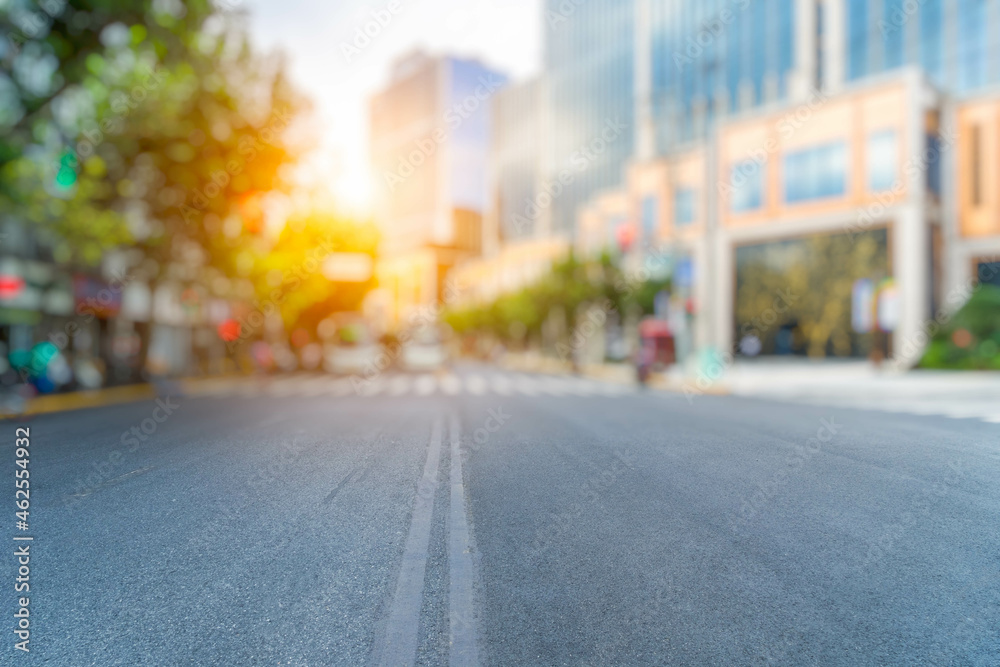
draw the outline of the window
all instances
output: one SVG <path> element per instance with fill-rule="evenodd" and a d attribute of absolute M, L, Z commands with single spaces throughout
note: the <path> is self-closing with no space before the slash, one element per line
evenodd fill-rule
<path fill-rule="evenodd" d="M 880 192 L 892 189 L 897 181 L 897 172 L 898 154 L 896 133 L 892 130 L 885 130 L 874 133 L 869 137 L 867 161 L 868 183 L 869 190 L 873 192 Z"/>
<path fill-rule="evenodd" d="M 846 193 L 847 173 L 847 150 L 845 142 L 838 142 L 788 154 L 784 161 L 784 180 L 785 202 L 790 203 L 840 196 Z"/>
<path fill-rule="evenodd" d="M 976 277 L 980 285 L 992 285 L 1000 288 L 1000 262 L 987 260 L 985 261 L 978 261 L 976 269 L 977 270 Z"/>
<path fill-rule="evenodd" d="M 675 191 L 675 212 L 674 210 L 675 224 L 679 226 L 689 225 L 695 221 L 695 191 L 690 188 L 680 188 Z"/>
<path fill-rule="evenodd" d="M 658 198 L 654 196 L 647 196 L 642 199 L 641 206 L 641 214 L 643 238 L 646 242 L 653 242 L 657 226 L 658 210 Z"/>
<path fill-rule="evenodd" d="M 903 65 L 905 28 L 909 17 L 904 6 L 904 0 L 883 0 L 883 14 L 882 21 L 878 26 L 882 36 L 883 50 L 883 69 L 893 69 Z"/>
<path fill-rule="evenodd" d="M 868 0 L 849 0 L 848 4 L 847 35 L 848 79 L 853 80 L 865 76 L 868 72 L 868 42 L 870 21 Z"/>
<path fill-rule="evenodd" d="M 759 209 L 763 203 L 763 175 L 766 165 L 752 160 L 747 160 L 734 166 L 731 171 L 731 212 L 738 213 Z"/>
<path fill-rule="evenodd" d="M 925 0 L 920 10 L 920 56 L 921 64 L 933 80 L 940 82 L 942 67 L 942 0 Z"/>
<path fill-rule="evenodd" d="M 970 137 L 970 154 L 971 166 L 970 173 L 972 206 L 980 206 L 982 202 L 981 181 L 981 127 L 977 125 L 971 128 Z"/>
<path fill-rule="evenodd" d="M 816 63 L 814 77 L 814 85 L 817 90 L 824 90 L 825 64 L 824 33 L 825 33 L 825 5 L 821 2 L 816 2 L 816 12 L 815 39 L 815 57 Z"/>
<path fill-rule="evenodd" d="M 985 69 L 989 43 L 986 38 L 986 29 L 989 19 L 985 0 L 960 0 L 957 12 L 960 38 L 957 44 L 957 62 L 958 66 L 957 83 L 959 91 L 967 91 L 982 85 L 986 80 L 986 73 Z"/>
<path fill-rule="evenodd" d="M 926 138 L 926 155 L 931 157 L 926 168 L 926 183 L 928 190 L 939 198 L 941 194 L 941 155 L 942 147 L 940 137 L 934 133 L 929 133 Z"/>

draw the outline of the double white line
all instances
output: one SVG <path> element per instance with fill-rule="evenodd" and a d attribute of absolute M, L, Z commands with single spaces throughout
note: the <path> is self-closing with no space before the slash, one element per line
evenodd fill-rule
<path fill-rule="evenodd" d="M 439 417 L 434 420 L 423 476 L 418 486 L 399 576 L 389 613 L 383 642 L 373 662 L 388 667 L 411 667 L 416 661 L 419 624 L 435 497 L 438 487 L 438 474 L 444 430 L 443 418 Z M 449 664 L 454 667 L 472 667 L 479 664 L 473 604 L 473 584 L 475 568 L 471 552 L 470 536 L 464 492 L 458 421 L 454 415 L 449 421 L 450 461 L 450 507 L 448 527 L 449 571 L 449 609 L 450 643 Z"/>

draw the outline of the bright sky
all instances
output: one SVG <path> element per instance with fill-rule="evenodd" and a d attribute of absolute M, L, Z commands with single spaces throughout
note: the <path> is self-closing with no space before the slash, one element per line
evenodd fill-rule
<path fill-rule="evenodd" d="M 286 52 L 292 79 L 315 103 L 317 119 L 322 135 L 308 172 L 321 182 L 329 182 L 336 201 L 353 212 L 366 212 L 370 193 L 368 158 L 367 99 L 387 82 L 391 63 L 399 56 L 420 47 L 431 53 L 473 57 L 519 81 L 538 72 L 541 60 L 541 9 L 538 0 L 375 0 L 369 3 L 358 0 L 246 0 L 253 40 L 265 52 L 277 49 Z M 375 13 L 392 16 L 369 43 L 348 59 L 342 50 L 345 43 L 354 49 L 357 29 L 371 22 Z M 394 14 L 388 10 L 390 5 L 398 9 Z"/>

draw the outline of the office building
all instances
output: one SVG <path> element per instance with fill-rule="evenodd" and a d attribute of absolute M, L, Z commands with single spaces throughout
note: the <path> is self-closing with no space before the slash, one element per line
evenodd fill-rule
<path fill-rule="evenodd" d="M 457 262 L 481 254 L 483 243 L 483 216 L 486 206 L 486 176 L 491 123 L 491 99 L 504 84 L 506 78 L 475 61 L 415 53 L 397 61 L 387 86 L 370 101 L 371 153 L 375 186 L 376 220 L 384 234 L 377 273 L 384 300 L 380 307 L 388 325 L 397 323 L 420 308 L 443 299 L 445 274 Z"/>

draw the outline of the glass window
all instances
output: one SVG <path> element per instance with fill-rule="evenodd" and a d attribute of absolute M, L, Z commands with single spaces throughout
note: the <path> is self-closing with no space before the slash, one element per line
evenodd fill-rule
<path fill-rule="evenodd" d="M 784 183 L 785 201 L 789 203 L 840 196 L 846 193 L 847 173 L 847 147 L 843 141 L 787 154 L 784 160 Z"/>
<path fill-rule="evenodd" d="M 979 206 L 982 202 L 982 167 L 981 144 L 981 129 L 979 124 L 971 127 L 970 136 L 970 159 L 971 163 L 970 173 L 971 197 L 973 206 Z"/>
<path fill-rule="evenodd" d="M 879 31 L 881 32 L 884 52 L 883 69 L 892 69 L 903 65 L 905 27 L 909 18 L 904 5 L 904 0 L 883 0 L 883 14 L 882 21 L 879 25 Z"/>
<path fill-rule="evenodd" d="M 794 46 L 797 38 L 795 34 L 794 0 L 780 0 L 779 6 L 778 29 L 778 38 L 779 58 L 778 73 L 780 82 L 779 87 L 783 97 L 785 92 L 785 78 L 790 72 L 794 65 Z"/>
<path fill-rule="evenodd" d="M 745 212 L 761 208 L 763 203 L 763 177 L 766 165 L 752 160 L 748 160 L 734 165 L 730 173 L 731 195 L 731 210 L 735 213 Z"/>
<path fill-rule="evenodd" d="M 647 196 L 642 199 L 641 206 L 641 214 L 643 238 L 648 242 L 652 242 L 657 228 L 658 208 L 658 198 L 655 196 Z"/>
<path fill-rule="evenodd" d="M 690 188 L 680 188 L 675 191 L 675 224 L 679 226 L 689 225 L 695 221 L 695 191 Z"/>
<path fill-rule="evenodd" d="M 1000 288 L 1000 262 L 992 261 L 981 261 L 977 263 L 977 276 L 979 284 L 992 285 Z"/>
<path fill-rule="evenodd" d="M 936 134 L 932 133 L 927 135 L 926 142 L 927 151 L 925 155 L 932 156 L 927 165 L 926 172 L 926 184 L 929 191 L 935 195 L 940 197 L 941 191 L 941 160 L 940 158 L 942 149 L 940 137 Z"/>
<path fill-rule="evenodd" d="M 870 22 L 869 17 L 869 0 L 848 0 L 847 48 L 848 64 L 848 79 L 853 80 L 865 76 L 868 72 L 868 35 Z"/>
<path fill-rule="evenodd" d="M 960 0 L 958 10 L 959 27 L 958 54 L 958 89 L 963 92 L 981 85 L 985 82 L 985 68 L 988 50 L 985 35 L 987 19 L 986 0 Z"/>
<path fill-rule="evenodd" d="M 920 10 L 920 57 L 922 66 L 933 80 L 939 81 L 941 76 L 942 54 L 942 13 L 941 0 L 926 0 Z"/>
<path fill-rule="evenodd" d="M 897 179 L 898 149 L 896 132 L 891 129 L 874 133 L 869 137 L 868 144 L 867 166 L 868 176 L 868 188 L 873 192 L 880 192 L 892 189 Z"/>

